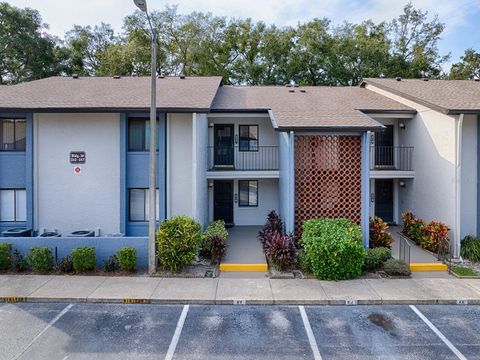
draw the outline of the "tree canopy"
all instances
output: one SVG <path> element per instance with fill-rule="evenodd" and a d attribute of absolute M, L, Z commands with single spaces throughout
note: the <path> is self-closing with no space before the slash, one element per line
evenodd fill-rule
<path fill-rule="evenodd" d="M 292 26 L 281 27 L 259 21 L 215 16 L 211 13 L 193 12 L 189 14 L 180 14 L 175 6 L 151 13 L 152 22 L 158 34 L 157 72 L 166 75 L 221 75 L 225 84 L 281 85 L 293 82 L 306 85 L 358 85 L 364 77 L 405 77 L 444 76 L 441 66 L 449 59 L 449 54 L 440 54 L 437 46 L 445 27 L 438 18 L 408 4 L 400 15 L 389 22 L 375 23 L 369 19 L 359 24 L 347 23 L 336 25 L 326 18 L 317 18 Z M 150 31 L 143 12 L 137 11 L 124 18 L 122 31 L 117 33 L 110 25 L 84 26 L 76 25 L 61 39 L 52 36 L 37 10 L 16 8 L 6 3 L 0 3 L 0 83 L 16 83 L 48 76 L 77 74 L 82 76 L 145 75 L 150 74 Z M 471 78 L 479 75 L 480 54 L 469 48 L 459 63 L 452 66 L 451 78 Z"/>

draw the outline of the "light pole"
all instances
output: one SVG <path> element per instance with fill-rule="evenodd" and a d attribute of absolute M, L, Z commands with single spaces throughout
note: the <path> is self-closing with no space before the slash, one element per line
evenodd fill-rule
<path fill-rule="evenodd" d="M 148 249 L 149 253 L 148 258 L 148 266 L 150 275 L 156 271 L 156 265 L 155 261 L 156 257 L 155 251 L 156 215 L 156 155 L 157 151 L 156 130 L 156 71 L 157 49 L 157 34 L 151 23 L 147 8 L 146 0 L 134 0 L 134 4 L 146 15 L 151 32 L 151 37 L 152 41 L 151 46 L 152 51 L 151 56 L 151 95 L 150 118 L 150 137 L 149 142 L 150 146 L 149 151 L 149 240 Z"/>

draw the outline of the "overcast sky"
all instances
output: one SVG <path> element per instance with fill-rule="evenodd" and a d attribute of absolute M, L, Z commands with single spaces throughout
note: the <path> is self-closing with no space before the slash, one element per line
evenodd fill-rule
<path fill-rule="evenodd" d="M 178 5 L 180 13 L 188 13 L 194 11 L 211 12 L 215 15 L 234 17 L 247 17 L 279 25 L 293 25 L 317 17 L 328 17 L 336 24 L 346 21 L 359 22 L 368 19 L 376 21 L 390 20 L 400 14 L 407 0 L 179 0 L 175 1 L 147 0 L 149 8 L 161 10 L 167 5 Z M 10 4 L 20 7 L 30 7 L 39 10 L 45 22 L 49 24 L 51 33 L 61 36 L 75 24 L 84 25 L 94 25 L 104 22 L 112 25 L 116 31 L 121 31 L 122 18 L 136 10 L 132 0 L 6 0 Z M 442 54 L 452 53 L 451 63 L 457 61 L 465 49 L 471 47 L 480 51 L 480 0 L 411 0 L 415 7 L 428 10 L 430 14 L 438 14 L 440 19 L 447 27 L 439 46 Z"/>

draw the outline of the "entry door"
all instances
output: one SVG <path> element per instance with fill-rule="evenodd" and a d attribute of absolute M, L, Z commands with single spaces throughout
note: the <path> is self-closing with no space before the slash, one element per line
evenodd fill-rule
<path fill-rule="evenodd" d="M 389 223 L 393 223 L 394 204 L 393 197 L 394 192 L 393 179 L 375 179 L 375 215 L 381 218 L 385 221 Z"/>
<path fill-rule="evenodd" d="M 234 125 L 232 124 L 225 125 L 215 124 L 214 127 L 214 161 L 215 167 L 234 167 Z"/>
<path fill-rule="evenodd" d="M 386 127 L 375 134 L 375 165 L 379 167 L 393 167 L 394 163 L 394 125 L 386 125 Z"/>
<path fill-rule="evenodd" d="M 229 225 L 233 225 L 234 221 L 233 216 L 233 181 L 223 181 L 216 180 L 214 183 L 214 220 L 224 220 L 225 223 Z"/>

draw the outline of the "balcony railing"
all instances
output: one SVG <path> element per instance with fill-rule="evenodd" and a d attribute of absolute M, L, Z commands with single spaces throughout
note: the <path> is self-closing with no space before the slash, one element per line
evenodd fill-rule
<path fill-rule="evenodd" d="M 250 147 L 249 151 L 240 150 L 239 146 L 227 147 L 222 146 L 218 147 L 210 146 L 208 149 L 208 170 L 218 170 L 253 171 L 259 170 L 270 171 L 278 170 L 278 146 L 258 146 Z"/>
<path fill-rule="evenodd" d="M 408 146 L 371 146 L 371 159 L 370 157 L 371 170 L 385 170 L 408 171 L 413 171 L 412 164 L 413 151 L 414 147 Z"/>

